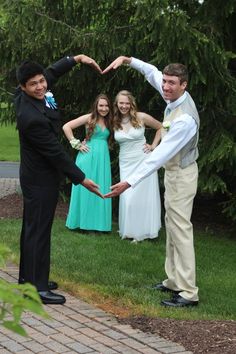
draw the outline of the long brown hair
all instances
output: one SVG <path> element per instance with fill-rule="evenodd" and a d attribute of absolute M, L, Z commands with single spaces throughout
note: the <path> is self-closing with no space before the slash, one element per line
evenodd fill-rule
<path fill-rule="evenodd" d="M 97 110 L 97 106 L 100 99 L 102 99 L 106 100 L 108 104 L 109 110 L 108 114 L 104 117 L 104 120 L 106 128 L 110 131 L 110 137 L 111 137 L 113 129 L 113 110 L 111 102 L 108 97 L 107 95 L 102 93 L 97 96 L 92 106 L 91 111 L 91 118 L 88 124 L 88 126 L 86 136 L 86 140 L 89 140 L 93 134 L 94 132 L 95 127 L 99 118 L 99 116 Z"/>
<path fill-rule="evenodd" d="M 121 125 L 122 117 L 117 104 L 119 96 L 122 95 L 127 97 L 130 103 L 130 111 L 129 113 L 130 117 L 130 121 L 131 125 L 135 128 L 138 128 L 142 126 L 141 122 L 138 120 L 137 115 L 137 110 L 138 110 L 136 102 L 134 97 L 131 92 L 130 92 L 126 90 L 123 90 L 117 93 L 114 103 L 114 114 L 113 125 L 115 130 L 122 129 L 123 129 Z"/>

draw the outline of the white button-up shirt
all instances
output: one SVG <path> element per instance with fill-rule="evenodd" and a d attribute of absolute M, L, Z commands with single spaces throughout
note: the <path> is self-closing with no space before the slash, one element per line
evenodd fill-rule
<path fill-rule="evenodd" d="M 156 170 L 157 170 L 178 153 L 191 139 L 196 133 L 197 129 L 197 125 L 193 117 L 187 114 L 183 114 L 172 121 L 169 130 L 160 143 L 145 161 L 139 165 L 134 174 L 128 177 L 126 180 L 133 188 L 144 179 Z M 162 83 L 162 73 L 154 66 L 138 59 L 132 58 L 130 66 L 142 73 L 150 84 L 163 96 Z M 167 102 L 167 108 L 172 110 L 182 103 L 186 97 L 186 93 L 185 93 L 174 102 Z"/>

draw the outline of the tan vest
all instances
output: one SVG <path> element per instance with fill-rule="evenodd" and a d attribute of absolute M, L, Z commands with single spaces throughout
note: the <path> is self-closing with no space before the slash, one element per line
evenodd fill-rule
<path fill-rule="evenodd" d="M 183 170 L 185 168 L 195 161 L 199 156 L 197 144 L 198 144 L 199 131 L 199 127 L 200 123 L 199 116 L 194 102 L 188 92 L 186 92 L 187 96 L 185 100 L 181 103 L 167 115 L 166 114 L 164 118 L 164 122 L 167 121 L 173 122 L 172 121 L 183 114 L 188 114 L 193 117 L 197 125 L 197 131 L 195 135 L 191 139 L 176 155 L 165 164 L 165 169 L 172 170 L 177 170 L 180 166 Z M 161 133 L 161 137 L 163 138 L 167 132 L 167 130 L 162 128 Z"/>

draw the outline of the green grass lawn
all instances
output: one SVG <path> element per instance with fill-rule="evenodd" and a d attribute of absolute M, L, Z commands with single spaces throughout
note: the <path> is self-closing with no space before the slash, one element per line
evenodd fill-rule
<path fill-rule="evenodd" d="M 160 301 L 165 298 L 169 298 L 169 294 L 161 293 L 148 288 L 153 284 L 164 279 L 165 240 L 165 234 L 163 229 L 157 242 L 145 241 L 137 244 L 133 244 L 126 240 L 121 240 L 117 233 L 117 224 L 113 226 L 114 231 L 110 234 L 83 234 L 67 230 L 64 225 L 64 220 L 56 219 L 53 226 L 52 247 L 51 278 L 59 282 L 62 288 L 89 301 L 97 304 L 104 308 L 115 312 L 135 314 L 181 319 L 236 319 L 236 284 L 235 280 L 236 258 L 235 240 L 226 234 L 215 234 L 207 232 L 195 232 L 195 239 L 197 266 L 197 283 L 199 287 L 200 302 L 198 307 L 190 309 L 172 309 L 160 307 Z M 12 251 L 16 261 L 18 261 L 19 251 L 19 237 L 21 220 L 0 220 L 1 236 L 1 243 L 8 245 Z"/>
<path fill-rule="evenodd" d="M 163 229 L 157 242 L 145 241 L 137 244 L 133 244 L 126 240 L 121 240 L 118 235 L 116 223 L 111 234 L 83 234 L 67 230 L 64 225 L 64 220 L 56 219 L 53 226 L 52 247 L 51 278 L 59 282 L 61 287 L 70 292 L 113 312 L 118 313 L 134 314 L 182 319 L 236 319 L 236 283 L 235 279 L 236 261 L 236 251 L 235 238 L 231 238 L 227 233 L 201 232 L 195 232 L 195 242 L 197 265 L 197 283 L 199 287 L 200 302 L 198 307 L 191 309 L 168 309 L 160 306 L 160 301 L 165 298 L 169 298 L 169 294 L 160 293 L 149 288 L 165 278 L 164 268 L 165 252 L 165 234 Z M 0 126 L 0 161 L 19 161 L 19 145 L 17 132 L 12 125 Z M 19 237 L 21 224 L 21 220 L 7 220 L 1 219 L 0 223 L 1 237 L 0 242 L 11 249 L 14 261 L 19 262 Z"/>
<path fill-rule="evenodd" d="M 19 161 L 19 140 L 17 131 L 14 125 L 0 125 L 0 146 L 1 144 L 0 153 L 0 161 L 10 161 L 14 162 Z"/>

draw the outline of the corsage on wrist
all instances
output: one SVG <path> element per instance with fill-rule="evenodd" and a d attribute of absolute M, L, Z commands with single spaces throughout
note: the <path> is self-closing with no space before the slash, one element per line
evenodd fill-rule
<path fill-rule="evenodd" d="M 73 148 L 77 150 L 79 150 L 82 145 L 81 141 L 79 139 L 73 138 L 72 138 L 69 142 L 72 147 Z"/>

